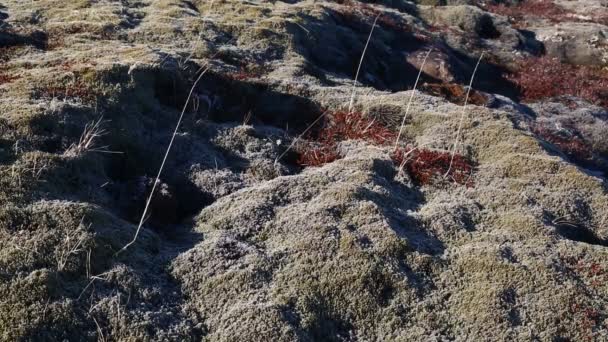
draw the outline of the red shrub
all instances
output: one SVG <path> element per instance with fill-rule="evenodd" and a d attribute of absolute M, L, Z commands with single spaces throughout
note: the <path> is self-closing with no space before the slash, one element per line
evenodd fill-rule
<path fill-rule="evenodd" d="M 250 62 L 244 61 L 236 61 L 236 65 L 238 69 L 238 71 L 231 72 L 227 73 L 228 77 L 234 80 L 241 81 L 252 79 L 259 78 L 271 71 L 267 65 L 263 64 L 258 64 Z M 231 57 L 223 57 L 228 59 Z"/>
<path fill-rule="evenodd" d="M 333 161 L 339 158 L 337 151 L 337 144 L 342 141 L 351 140 L 363 140 L 378 145 L 384 145 L 396 140 L 396 134 L 375 120 L 367 118 L 361 113 L 357 112 L 349 113 L 346 111 L 335 112 L 330 115 L 330 120 L 323 125 L 323 127 L 314 134 L 307 138 L 313 142 L 305 145 L 298 160 L 298 164 L 305 166 L 319 166 Z"/>
<path fill-rule="evenodd" d="M 582 287 L 580 293 L 589 292 L 591 296 L 598 296 L 597 290 L 608 280 L 607 276 L 608 272 L 602 265 L 594 262 L 589 262 L 583 259 L 580 257 L 559 257 L 568 270 L 576 275 L 577 285 Z M 594 340 L 596 330 L 605 326 L 603 322 L 605 317 L 598 309 L 594 307 L 593 303 L 589 303 L 585 300 L 585 296 L 581 295 L 570 299 L 570 308 L 569 313 L 577 321 L 579 331 L 590 341 Z M 590 286 L 585 291 L 584 286 Z"/>
<path fill-rule="evenodd" d="M 492 3 L 480 6 L 485 10 L 490 12 L 506 16 L 511 17 L 515 23 L 521 22 L 525 16 L 546 19 L 555 22 L 559 22 L 572 19 L 571 13 L 554 3 L 553 0 L 525 0 L 516 5 L 494 4 Z"/>
<path fill-rule="evenodd" d="M 19 78 L 20 77 L 5 74 L 5 73 L 0 72 L 0 85 L 7 84 L 5 83 L 10 83 L 15 80 Z"/>
<path fill-rule="evenodd" d="M 376 121 L 368 118 L 357 112 L 350 113 L 342 111 L 332 113 L 329 120 L 313 136 L 309 136 L 310 142 L 300 148 L 297 163 L 302 166 L 321 166 L 340 158 L 337 149 L 338 142 L 348 140 L 363 140 L 376 145 L 385 145 L 393 143 L 396 137 L 395 133 Z M 447 178 L 456 183 L 471 186 L 471 174 L 474 168 L 467 159 L 457 153 L 452 162 L 452 154 L 448 152 L 423 149 L 410 150 L 400 148 L 391 156 L 395 164 L 399 166 L 406 160 L 404 167 L 415 183 L 420 185 L 429 184 L 435 179 L 447 174 Z"/>
<path fill-rule="evenodd" d="M 72 84 L 57 86 L 48 86 L 36 89 L 35 93 L 38 98 L 44 98 L 49 99 L 56 98 L 62 100 L 73 98 L 78 98 L 85 102 L 94 102 L 99 94 L 95 90 L 91 89 L 89 85 L 81 82 L 77 82 Z"/>
<path fill-rule="evenodd" d="M 374 20 L 379 13 L 378 11 L 369 5 L 355 0 L 335 0 L 333 1 L 344 6 L 340 9 L 340 13 L 350 21 L 360 20 L 362 16 L 369 20 Z M 412 32 L 412 28 L 404 22 L 401 22 L 389 15 L 383 14 L 378 17 L 378 25 L 386 29 L 387 29 L 399 32 Z"/>
<path fill-rule="evenodd" d="M 568 269 L 578 274 L 590 279 L 597 280 L 598 277 L 603 283 L 608 280 L 608 269 L 603 265 L 599 264 L 595 262 L 589 262 L 585 260 L 581 257 L 560 257 L 561 261 L 568 267 Z M 597 287 L 598 284 L 593 281 L 590 283 L 593 287 Z"/>
<path fill-rule="evenodd" d="M 248 71 L 244 69 L 239 69 L 239 71 L 232 73 L 227 74 L 229 78 L 239 81 L 243 81 L 260 77 L 263 75 L 259 72 L 253 71 Z"/>
<path fill-rule="evenodd" d="M 332 113 L 331 120 L 327 122 L 313 136 L 309 136 L 310 143 L 305 144 L 300 149 L 297 163 L 302 166 L 321 166 L 338 159 L 337 145 L 340 141 L 353 140 L 363 140 L 376 145 L 385 145 L 392 144 L 396 138 L 396 133 L 374 120 L 366 117 L 358 112 L 349 113 L 345 111 Z M 452 154 L 447 152 L 424 149 L 413 150 L 400 148 L 391 156 L 395 164 L 399 167 L 406 160 L 404 167 L 415 183 L 420 185 L 429 184 L 436 178 L 447 174 L 448 179 L 459 184 L 472 185 L 471 178 L 473 166 L 467 159 L 457 153 L 454 157 L 451 169 Z"/>
<path fill-rule="evenodd" d="M 339 159 L 339 156 L 336 150 L 336 145 L 331 145 L 320 144 L 316 146 L 309 145 L 305 150 L 301 152 L 297 160 L 297 164 L 304 166 L 321 166 Z"/>
<path fill-rule="evenodd" d="M 521 27 L 525 26 L 524 17 L 545 19 L 555 23 L 567 21 L 580 22 L 592 22 L 606 25 L 608 22 L 608 15 L 601 13 L 596 13 L 583 17 L 560 6 L 555 4 L 553 0 L 524 0 L 517 4 L 513 5 L 498 4 L 492 3 L 488 4 L 480 3 L 478 5 L 485 10 L 490 12 L 509 17 L 512 23 L 515 27 Z"/>
<path fill-rule="evenodd" d="M 574 135 L 567 137 L 562 136 L 557 132 L 541 125 L 537 125 L 532 128 L 532 132 L 540 138 L 556 146 L 565 154 L 574 160 L 581 162 L 590 161 L 592 157 L 591 147 L 586 144 L 582 139 Z"/>
<path fill-rule="evenodd" d="M 392 158 L 394 162 L 398 167 L 404 164 L 404 168 L 416 184 L 422 185 L 429 184 L 436 178 L 445 175 L 452 181 L 458 184 L 472 186 L 471 178 L 473 167 L 471 163 L 464 157 L 458 154 L 454 155 L 453 162 L 452 159 L 452 154 L 448 152 L 425 149 L 399 149 L 393 153 Z M 451 168 L 449 163 L 452 162 Z"/>
<path fill-rule="evenodd" d="M 510 75 L 509 79 L 515 83 L 520 89 L 523 100 L 530 101 L 546 98 L 567 95 L 576 96 L 598 105 L 608 107 L 608 71 L 600 68 L 588 66 L 578 66 L 562 63 L 559 60 L 548 57 L 541 57 L 539 58 L 529 58 L 519 64 L 519 70 L 515 73 Z"/>
<path fill-rule="evenodd" d="M 460 33 L 461 31 L 454 27 L 453 26 L 436 24 L 435 25 L 429 24 L 428 24 L 427 28 L 426 28 L 428 32 L 435 33 L 453 34 L 455 35 Z"/>
<path fill-rule="evenodd" d="M 396 138 L 396 134 L 384 126 L 374 119 L 367 118 L 362 113 L 356 112 L 348 113 L 346 110 L 332 113 L 330 123 L 319 132 L 321 139 L 331 143 L 347 140 L 364 140 L 379 145 L 383 145 L 392 141 Z"/>
<path fill-rule="evenodd" d="M 17 52 L 18 50 L 23 48 L 20 46 L 7 46 L 5 47 L 0 47 L 0 62 L 6 62 L 10 60 Z"/>
<path fill-rule="evenodd" d="M 240 81 L 256 78 L 258 75 L 248 72 L 247 72 L 243 70 L 239 70 L 238 72 L 230 73 L 228 75 L 229 78 Z"/>
<path fill-rule="evenodd" d="M 585 336 L 588 341 L 594 341 L 594 332 L 599 326 L 601 321 L 601 317 L 600 312 L 596 309 L 592 307 L 588 306 L 588 304 L 582 303 L 582 300 L 578 299 L 571 299 L 570 308 L 570 313 L 574 316 L 578 323 L 578 328 Z"/>

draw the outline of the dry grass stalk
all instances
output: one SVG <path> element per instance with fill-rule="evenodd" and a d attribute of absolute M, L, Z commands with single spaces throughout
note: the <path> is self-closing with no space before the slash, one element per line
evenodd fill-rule
<path fill-rule="evenodd" d="M 479 58 L 473 71 L 467 91 L 465 98 L 464 104 L 463 104 L 461 116 L 457 132 L 455 141 L 453 147 L 452 154 L 447 172 L 444 174 L 444 178 L 450 174 L 456 153 L 464 120 L 467 105 L 474 78 L 485 52 L 482 52 Z"/>
<path fill-rule="evenodd" d="M 420 78 L 425 65 L 428 58 L 433 49 L 433 48 L 429 49 L 429 50 L 425 56 L 416 79 L 414 86 L 407 105 L 406 109 L 397 137 L 395 144 L 395 151 L 398 147 L 398 144 L 409 112 L 415 93 Z"/>
<path fill-rule="evenodd" d="M 92 314 L 90 315 L 94 322 L 96 326 L 98 334 L 99 334 L 98 339 L 98 341 L 102 342 L 106 342 L 105 335 L 104 337 L 103 331 L 100 325 L 94 316 Z"/>
<path fill-rule="evenodd" d="M 66 233 L 64 240 L 65 245 L 62 248 L 57 255 L 57 268 L 60 272 L 64 270 L 71 256 L 79 254 L 84 251 L 83 246 L 87 238 L 86 231 L 83 227 L 84 216 L 80 222 L 78 227 L 71 231 Z"/>
<path fill-rule="evenodd" d="M 363 61 L 368 47 L 374 30 L 377 24 L 378 19 L 380 18 L 381 14 L 379 13 L 376 17 L 374 21 L 369 35 L 361 57 L 358 66 L 354 81 L 353 83 L 351 96 L 349 106 L 348 112 L 351 114 L 354 103 L 356 87 L 357 85 L 358 79 Z"/>
<path fill-rule="evenodd" d="M 243 123 L 242 125 L 244 126 L 248 125 L 253 115 L 252 110 L 248 111 L 246 115 L 244 116 Z"/>

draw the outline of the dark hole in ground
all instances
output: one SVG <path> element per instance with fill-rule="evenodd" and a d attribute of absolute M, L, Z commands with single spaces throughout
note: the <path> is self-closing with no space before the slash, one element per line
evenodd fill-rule
<path fill-rule="evenodd" d="M 299 172 L 303 170 L 303 168 L 298 162 L 299 157 L 300 159 L 300 154 L 296 149 L 292 148 L 282 157 L 280 161 L 284 164 L 288 166 L 294 174 Z"/>
<path fill-rule="evenodd" d="M 197 7 L 192 1 L 184 0 L 182 1 L 183 7 L 184 7 L 194 11 L 198 13 L 199 13 L 199 9 Z"/>
<path fill-rule="evenodd" d="M 556 232 L 561 236 L 569 240 L 591 244 L 596 245 L 604 246 L 608 246 L 608 241 L 601 239 L 592 231 L 585 227 L 567 224 L 556 224 Z"/>
<path fill-rule="evenodd" d="M 230 75 L 213 72 L 207 72 L 200 80 L 186 108 L 186 120 L 208 119 L 215 122 L 231 122 L 268 125 L 296 132 L 302 130 L 319 116 L 322 111 L 316 103 L 304 97 L 275 90 L 266 84 L 230 77 Z M 201 68 L 192 62 L 186 69 L 178 71 L 171 69 L 154 70 L 152 75 L 146 75 L 144 70 L 140 83 L 153 82 L 153 93 L 159 104 L 173 109 L 179 113 L 183 109 L 192 85 L 198 75 L 193 72 Z"/>
<path fill-rule="evenodd" d="M 504 77 L 509 70 L 486 59 L 482 59 L 477 70 L 472 87 L 477 90 L 492 94 L 500 94 L 513 99 L 519 99 L 520 93 L 516 85 Z M 448 64 L 457 66 L 459 70 L 455 75 L 457 83 L 468 86 L 479 57 L 475 58 L 468 56 L 461 52 L 444 45 L 443 47 L 449 56 Z"/>
<path fill-rule="evenodd" d="M 3 164 L 8 164 L 11 162 L 15 160 L 16 156 L 14 152 L 14 141 L 12 141 L 0 138 L 0 165 Z"/>
<path fill-rule="evenodd" d="M 178 200 L 177 213 L 177 217 L 179 221 L 196 215 L 201 209 L 211 204 L 216 200 L 212 194 L 202 191 L 188 179 L 177 180 L 174 186 L 176 196 Z"/>
<path fill-rule="evenodd" d="M 599 237 L 591 230 L 579 222 L 585 221 L 591 219 L 591 209 L 587 204 L 582 201 L 577 201 L 577 214 L 580 215 L 578 219 L 564 219 L 556 217 L 556 215 L 546 210 L 543 213 L 544 222 L 549 225 L 555 227 L 555 232 L 563 238 L 574 241 L 603 246 L 608 246 L 608 241 Z"/>
<path fill-rule="evenodd" d="M 214 199 L 211 195 L 203 192 L 187 180 L 180 180 L 170 185 L 161 180 L 157 185 L 148 209 L 145 225 L 162 232 L 170 229 L 173 225 L 178 224 L 198 213 L 202 208 L 212 203 Z M 133 223 L 139 223 L 154 183 L 154 177 L 146 176 L 138 176 L 128 181 L 115 184 L 112 190 L 121 207 L 124 218 Z"/>
<path fill-rule="evenodd" d="M 478 34 L 480 38 L 489 39 L 498 39 L 501 35 L 494 25 L 492 18 L 488 15 L 483 15 L 477 23 L 475 29 L 476 33 Z"/>
<path fill-rule="evenodd" d="M 109 145 L 108 150 L 120 152 L 114 153 L 102 154 L 105 175 L 110 179 L 108 190 L 115 200 L 117 208 L 123 218 L 134 223 L 138 223 L 154 183 L 154 177 L 158 171 L 169 137 L 163 133 L 167 138 L 159 145 L 158 140 L 137 134 L 125 140 L 123 134 L 113 132 L 107 135 L 107 140 L 115 142 Z M 200 190 L 179 171 L 166 167 L 157 186 L 149 210 L 150 217 L 146 220 L 146 225 L 162 231 L 166 227 L 180 223 L 196 214 L 204 207 L 212 203 L 215 199 L 210 195 Z M 174 154 L 169 156 L 170 163 Z"/>
<path fill-rule="evenodd" d="M 198 106 L 199 115 L 203 115 L 216 122 L 243 122 L 249 117 L 248 124 L 263 124 L 278 127 L 283 129 L 287 128 L 291 131 L 300 131 L 306 128 L 308 124 L 316 119 L 322 111 L 316 103 L 304 97 L 280 92 L 272 89 L 267 85 L 258 83 L 231 79 L 223 75 L 209 72 L 201 81 L 197 87 L 195 96 L 199 99 Z"/>
<path fill-rule="evenodd" d="M 374 32 L 363 60 L 363 68 L 358 80 L 362 84 L 376 89 L 395 92 L 412 89 L 419 69 L 404 60 L 404 56 L 415 52 L 428 50 L 432 46 L 444 52 L 448 57 L 446 63 L 453 67 L 455 83 L 464 85 L 468 84 L 477 61 L 476 57 L 453 48 L 441 39 L 427 36 L 399 18 L 389 16 L 380 21 Z M 292 37 L 295 50 L 310 64 L 327 73 L 350 79 L 354 79 L 374 18 L 373 14 L 369 19 L 365 11 L 344 9 L 340 11 L 326 9 L 327 16 L 321 19 L 302 15 L 303 27 L 295 24 L 288 24 L 288 31 Z M 484 92 L 501 94 L 514 99 L 518 99 L 519 93 L 517 87 L 503 76 L 508 70 L 487 60 L 482 60 L 475 78 L 474 88 Z M 494 25 L 491 17 L 487 16 L 480 20 L 476 28 L 481 51 L 484 39 L 495 39 L 500 37 L 500 33 Z M 522 46 L 530 50 L 534 50 L 535 38 L 523 38 Z M 442 83 L 428 75 L 423 75 L 422 81 L 430 83 Z M 324 81 L 317 76 L 318 72 L 310 74 Z"/>
<path fill-rule="evenodd" d="M 289 22 L 287 29 L 292 37 L 295 49 L 308 63 L 317 67 L 328 73 L 342 76 L 349 79 L 354 79 L 363 50 L 371 28 L 371 23 L 357 16 L 326 9 L 328 17 L 321 19 L 302 15 L 306 31 L 300 26 Z M 417 70 L 412 66 L 404 61 L 403 54 L 417 50 L 425 46 L 426 42 L 417 37 L 403 22 L 391 21 L 387 17 L 387 22 L 375 29 L 374 34 L 375 39 L 371 40 L 364 59 L 365 71 L 360 75 L 359 83 L 382 90 L 398 91 L 406 89 L 412 86 L 416 78 Z"/>
<path fill-rule="evenodd" d="M 143 150 L 131 149 L 126 153 L 107 156 L 105 163 L 106 167 L 106 173 L 111 180 L 108 190 L 115 200 L 117 210 L 124 219 L 135 224 L 139 223 L 154 182 L 154 176 L 150 176 L 156 172 L 159 165 L 154 165 L 150 160 L 146 160 L 147 156 Z M 183 175 L 172 174 L 165 169 L 165 178 L 158 183 L 148 209 L 148 217 L 145 222 L 145 227 L 150 227 L 160 232 L 165 232 L 177 224 L 181 223 L 195 215 L 203 208 L 213 203 L 215 199 L 212 195 L 201 190 Z"/>
<path fill-rule="evenodd" d="M 39 146 L 38 146 L 41 151 L 49 153 L 60 153 L 64 151 L 65 147 L 63 142 L 61 138 L 59 137 L 51 137 L 42 140 Z"/>
<path fill-rule="evenodd" d="M 152 165 L 142 149 L 122 144 L 117 144 L 110 147 L 111 151 L 120 151 L 121 153 L 106 156 L 108 159 L 105 165 L 106 167 L 106 173 L 111 180 L 121 182 L 131 180 L 152 170 Z"/>
<path fill-rule="evenodd" d="M 546 52 L 544 44 L 540 41 L 536 39 L 536 34 L 532 31 L 527 30 L 523 29 L 519 29 L 518 32 L 522 35 L 524 39 L 519 41 L 518 49 L 531 54 L 538 57 L 545 54 Z"/>
<path fill-rule="evenodd" d="M 155 76 L 154 82 L 155 82 L 154 86 L 155 96 L 162 105 L 175 108 L 181 110 L 185 103 L 190 89 L 189 88 L 186 81 L 179 73 L 175 73 L 160 71 Z"/>
<path fill-rule="evenodd" d="M 314 340 L 312 341 L 348 341 L 353 327 L 350 323 L 332 312 L 330 304 L 323 298 L 314 298 L 309 305 L 312 310 L 316 311 L 315 319 L 305 332 Z"/>
<path fill-rule="evenodd" d="M 28 45 L 33 46 L 39 49 L 46 49 L 48 41 L 48 37 L 46 33 L 41 31 L 34 31 L 25 33 L 21 33 L 13 30 L 10 27 L 9 29 L 0 30 L 0 48 L 5 48 L 9 47 L 18 46 Z"/>
<path fill-rule="evenodd" d="M 154 107 L 154 102 L 149 106 L 157 110 L 145 112 L 135 107 L 131 115 L 142 119 L 112 118 L 104 141 L 108 141 L 109 150 L 122 152 L 105 156 L 105 172 L 113 184 L 113 192 L 120 204 L 123 217 L 134 223 L 138 223 L 153 184 L 152 176 L 156 173 L 176 120 L 183 107 L 193 81 L 193 75 L 174 73 L 169 70 L 142 70 L 136 74 L 136 87 L 143 87 L 142 92 L 136 89 L 134 93 L 153 94 L 160 107 Z M 317 104 L 303 97 L 275 91 L 266 85 L 242 80 L 236 80 L 225 75 L 209 72 L 200 81 L 192 96 L 198 100 L 190 102 L 181 128 L 183 132 L 196 128 L 189 126 L 199 119 L 207 119 L 217 122 L 243 122 L 245 117 L 250 116 L 249 123 L 269 125 L 297 132 L 302 130 L 320 115 L 321 111 Z M 159 184 L 150 208 L 151 216 L 146 223 L 158 229 L 178 223 L 195 214 L 215 200 L 210 194 L 201 191 L 187 180 L 180 180 L 176 173 L 164 170 L 164 184 Z M 283 164 L 295 165 L 297 153 L 293 149 L 280 159 Z M 231 165 L 245 169 L 248 165 L 244 161 L 232 160 Z M 191 70 L 197 70 L 198 66 L 192 66 Z M 158 139 L 159 134 L 167 138 Z M 128 133 L 123 127 L 129 127 Z"/>

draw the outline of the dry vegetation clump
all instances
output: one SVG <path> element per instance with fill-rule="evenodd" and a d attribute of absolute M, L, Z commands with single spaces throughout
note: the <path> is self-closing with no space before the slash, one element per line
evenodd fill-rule
<path fill-rule="evenodd" d="M 91 122 L 86 125 L 80 138 L 78 142 L 73 144 L 65 151 L 65 155 L 73 157 L 79 156 L 88 151 L 103 152 L 108 152 L 106 147 L 97 146 L 97 140 L 102 137 L 108 132 L 102 127 L 103 123 L 103 118 L 101 118 L 96 121 Z"/>
<path fill-rule="evenodd" d="M 532 131 L 537 137 L 554 145 L 558 148 L 565 154 L 572 159 L 579 162 L 585 162 L 590 161 L 593 157 L 592 148 L 579 137 L 573 134 L 554 130 L 544 125 L 536 125 L 532 127 Z"/>
<path fill-rule="evenodd" d="M 597 67 L 589 66 L 578 66 L 562 63 L 557 59 L 545 56 L 537 58 L 529 58 L 520 63 L 518 71 L 507 77 L 518 86 L 521 92 L 522 99 L 526 101 L 532 101 L 565 95 L 567 95 L 579 97 L 597 105 L 608 107 L 608 70 L 601 69 Z"/>
<path fill-rule="evenodd" d="M 74 23 L 67 26 L 57 27 L 50 29 L 47 33 L 48 40 L 45 48 L 50 51 L 63 48 L 66 46 L 66 41 L 69 36 L 83 34 L 93 35 L 96 39 L 103 40 L 112 40 L 118 38 L 118 34 L 115 26 L 111 25 L 99 26 L 101 25 L 92 25 L 84 23 Z"/>
<path fill-rule="evenodd" d="M 436 179 L 445 176 L 449 180 L 455 183 L 468 186 L 473 186 L 472 178 L 473 164 L 461 155 L 455 153 L 451 168 L 450 167 L 452 154 L 446 151 L 440 151 L 427 149 L 409 148 L 399 148 L 391 156 L 396 165 L 401 166 L 405 169 L 415 183 L 419 185 L 424 185 L 432 183 Z"/>

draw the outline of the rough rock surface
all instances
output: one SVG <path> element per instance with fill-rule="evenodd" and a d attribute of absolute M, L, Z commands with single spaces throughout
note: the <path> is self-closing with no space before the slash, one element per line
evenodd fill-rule
<path fill-rule="evenodd" d="M 536 34 L 536 38 L 544 43 L 545 48 L 548 55 L 572 64 L 585 65 L 597 65 L 604 66 L 608 64 L 608 28 L 604 25 L 592 23 L 561 23 L 561 24 L 542 27 L 538 27 L 533 29 Z"/>
<path fill-rule="evenodd" d="M 5 0 L 0 8 L 0 340 L 203 341 L 608 341 L 608 279 L 607 110 L 573 96 L 524 103 L 507 73 L 528 57 L 549 53 L 573 64 L 605 66 L 603 1 L 556 2 L 574 14 L 557 25 L 540 17 L 524 16 L 525 25 L 470 1 L 370 1 L 34 0 Z M 440 175 L 429 184 L 419 185 L 393 161 L 393 147 L 357 140 L 340 141 L 336 148 L 340 158 L 322 166 L 301 167 L 296 137 L 314 139 L 304 130 L 321 115 L 347 109 L 352 98 L 353 109 L 397 132 L 407 111 L 401 145 L 449 152 L 453 147 L 475 165 L 470 184 L 459 185 Z M 138 239 L 123 251 L 135 235 L 140 216 L 183 108 L 184 114 Z M 594 157 L 583 160 L 563 147 L 565 139 L 578 138 Z M 432 48 L 419 88 L 407 110 L 422 57 Z M 463 111 L 465 89 L 482 51 L 469 106 Z M 352 82 L 377 14 L 377 21 L 356 83 Z M 188 92 L 203 69 L 204 73 L 187 104 Z"/>

